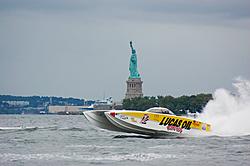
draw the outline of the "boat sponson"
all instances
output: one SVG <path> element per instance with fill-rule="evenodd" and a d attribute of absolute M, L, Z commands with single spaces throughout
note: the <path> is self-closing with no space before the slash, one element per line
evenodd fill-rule
<path fill-rule="evenodd" d="M 115 126 L 108 120 L 104 114 L 104 112 L 105 112 L 107 111 L 103 111 L 97 110 L 99 111 L 90 111 L 84 112 L 84 115 L 88 121 L 89 121 L 96 126 L 101 128 L 104 129 L 110 130 L 112 131 L 116 131 L 123 132 L 125 131 L 121 131 L 121 129 Z"/>
<path fill-rule="evenodd" d="M 177 135 L 176 133 L 164 131 L 159 131 L 142 127 L 134 125 L 124 121 L 112 116 L 109 112 L 106 112 L 104 113 L 108 120 L 114 125 L 122 130 L 123 130 L 129 133 L 133 133 L 147 135 L 161 136 L 162 135 Z"/>

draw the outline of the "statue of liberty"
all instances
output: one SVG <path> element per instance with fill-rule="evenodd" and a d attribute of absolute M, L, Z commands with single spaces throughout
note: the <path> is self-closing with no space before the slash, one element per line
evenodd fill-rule
<path fill-rule="evenodd" d="M 141 80 L 140 75 L 137 68 L 137 59 L 136 50 L 133 48 L 132 41 L 130 41 L 130 45 L 132 53 L 130 57 L 129 70 L 130 74 L 128 80 L 126 81 L 127 85 L 127 90 L 125 95 L 125 99 L 129 99 L 137 97 L 143 97 L 142 89 L 142 85 L 143 81 Z"/>
<path fill-rule="evenodd" d="M 136 51 L 133 47 L 132 45 L 132 41 L 130 41 L 130 45 L 132 52 L 130 59 L 130 63 L 129 68 L 130 74 L 129 78 L 140 78 L 140 75 L 137 69 L 137 58 Z"/>

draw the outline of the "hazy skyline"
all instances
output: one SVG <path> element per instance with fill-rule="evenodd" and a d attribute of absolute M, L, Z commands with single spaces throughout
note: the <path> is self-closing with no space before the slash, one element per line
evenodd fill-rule
<path fill-rule="evenodd" d="M 100 99 L 104 96 L 111 96 L 116 100 L 120 100 L 125 96 L 126 86 L 126 81 L 129 75 L 129 59 L 131 52 L 128 41 L 132 40 L 138 56 L 138 69 L 143 81 L 143 89 L 144 95 L 154 96 L 161 95 L 170 95 L 177 96 L 201 93 L 212 93 L 215 89 L 224 87 L 230 89 L 234 78 L 240 76 L 250 79 L 250 0 L 222 0 L 218 1 L 212 0 L 133 0 L 126 1 L 114 0 L 55 0 L 51 1 L 47 0 L 0 0 L 0 94 L 25 95 L 37 95 L 75 97 L 90 99 Z"/>

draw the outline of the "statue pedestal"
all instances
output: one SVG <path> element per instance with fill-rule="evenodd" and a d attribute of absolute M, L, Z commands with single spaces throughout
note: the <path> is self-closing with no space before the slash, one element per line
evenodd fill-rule
<path fill-rule="evenodd" d="M 142 89 L 142 85 L 143 81 L 141 81 L 141 78 L 130 78 L 126 81 L 127 85 L 127 90 L 126 94 L 125 99 L 129 99 L 137 97 L 141 97 L 143 96 Z"/>

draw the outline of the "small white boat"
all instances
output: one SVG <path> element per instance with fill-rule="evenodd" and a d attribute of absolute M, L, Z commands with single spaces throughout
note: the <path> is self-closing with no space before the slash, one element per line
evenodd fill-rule
<path fill-rule="evenodd" d="M 133 133 L 148 135 L 169 135 L 188 134 L 194 132 L 209 132 L 211 129 L 211 125 L 190 118 L 179 116 L 174 115 L 173 112 L 166 108 L 159 107 L 155 107 L 149 109 L 145 111 L 133 111 L 121 110 L 103 111 L 105 110 L 99 111 L 92 111 L 84 112 L 85 117 L 92 123 L 98 127 L 114 131 L 118 131 L 122 132 Z"/>

